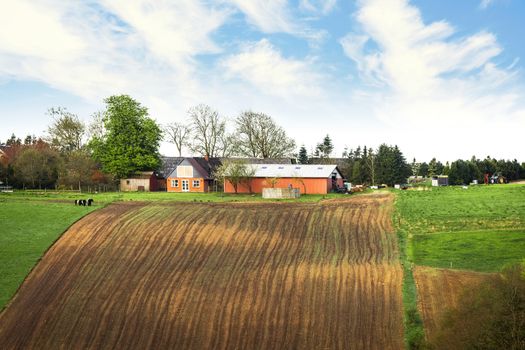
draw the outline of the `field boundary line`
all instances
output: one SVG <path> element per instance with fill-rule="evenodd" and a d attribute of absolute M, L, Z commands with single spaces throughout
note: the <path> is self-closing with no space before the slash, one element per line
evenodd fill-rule
<path fill-rule="evenodd" d="M 96 212 L 105 208 L 114 202 L 105 202 L 101 207 L 89 212 L 84 215 L 80 217 L 69 225 L 66 229 L 59 234 L 56 239 L 52 241 L 52 242 L 45 250 L 40 256 L 35 263 L 31 268 L 17 288 L 10 299 L 8 300 L 0 310 L 0 318 L 5 310 L 7 309 L 13 300 L 17 295 L 19 291 L 24 284 L 28 278 L 33 272 L 36 267 L 41 261 L 42 259 L 48 252 L 62 237 L 67 231 L 71 229 L 71 227 L 81 220 L 95 212 Z"/>

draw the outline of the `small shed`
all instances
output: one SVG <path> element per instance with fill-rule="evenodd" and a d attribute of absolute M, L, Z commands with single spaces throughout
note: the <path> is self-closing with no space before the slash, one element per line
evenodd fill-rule
<path fill-rule="evenodd" d="M 448 176 L 446 175 L 438 175 L 432 177 L 432 186 L 435 187 L 444 186 L 448 186 Z"/>
<path fill-rule="evenodd" d="M 144 171 L 142 172 L 138 172 L 131 176 L 127 178 L 120 180 L 120 191 L 130 192 L 137 191 L 144 192 L 157 191 L 158 188 L 157 177 L 154 171 Z"/>

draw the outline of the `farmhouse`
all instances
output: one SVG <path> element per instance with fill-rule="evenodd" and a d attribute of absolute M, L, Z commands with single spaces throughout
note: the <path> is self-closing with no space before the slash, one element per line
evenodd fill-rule
<path fill-rule="evenodd" d="M 156 172 L 157 174 L 158 191 L 167 191 L 167 180 L 169 175 L 174 171 L 178 164 L 180 164 L 184 159 L 184 157 L 173 157 L 161 156 L 161 163 L 160 168 L 158 168 Z"/>
<path fill-rule="evenodd" d="M 215 186 L 215 181 L 213 177 L 213 172 L 221 163 L 219 158 L 206 158 L 195 157 L 191 158 L 185 158 L 180 162 L 177 165 L 169 175 L 167 179 L 167 192 L 208 192 L 213 190 Z"/>
<path fill-rule="evenodd" d="M 123 191 L 158 191 L 157 175 L 152 171 L 142 171 L 144 172 L 139 172 L 127 178 L 120 180 L 120 190 Z"/>
<path fill-rule="evenodd" d="M 268 188 L 272 187 L 277 188 L 298 188 L 302 194 L 325 194 L 338 187 L 343 187 L 343 178 L 340 171 L 336 165 L 318 164 L 248 164 L 247 166 L 254 170 L 254 176 L 240 183 L 237 188 L 237 193 L 262 193 L 263 188 Z M 227 193 L 235 193 L 235 189 L 231 182 L 226 178 L 224 184 L 224 191 Z"/>
<path fill-rule="evenodd" d="M 215 179 L 214 174 L 217 169 L 226 161 L 239 160 L 247 163 L 254 164 L 262 162 L 276 164 L 291 164 L 291 158 L 273 159 L 241 158 L 195 157 L 189 157 L 185 158 L 181 158 L 171 171 L 167 177 L 167 185 L 166 187 L 168 192 L 207 192 L 219 190 L 219 185 Z"/>

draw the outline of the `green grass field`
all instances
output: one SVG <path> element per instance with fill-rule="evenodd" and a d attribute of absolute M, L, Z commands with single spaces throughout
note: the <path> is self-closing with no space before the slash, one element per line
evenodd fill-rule
<path fill-rule="evenodd" d="M 79 207 L 64 203 L 58 203 L 51 201 L 18 201 L 10 200 L 0 197 L 0 311 L 14 294 L 20 284 L 50 245 L 74 222 L 88 213 L 99 207 Z"/>
<path fill-rule="evenodd" d="M 409 234 L 407 247 L 409 256 L 415 264 L 435 267 L 465 269 L 490 272 L 500 270 L 504 265 L 519 262 L 525 258 L 525 185 L 499 185 L 487 186 L 471 186 L 466 190 L 459 187 L 450 187 L 434 188 L 430 191 L 403 191 L 398 193 L 397 207 L 400 218 L 399 226 Z"/>
<path fill-rule="evenodd" d="M 0 193 L 0 200 L 28 200 L 32 201 L 41 200 L 64 200 L 73 203 L 74 199 L 83 198 L 93 198 L 96 203 L 110 203 L 116 201 L 168 201 L 191 202 L 227 202 L 268 201 L 268 199 L 263 199 L 260 194 L 226 194 L 218 192 L 206 193 L 179 193 L 157 192 L 114 192 L 88 193 L 45 191 L 16 191 L 12 193 Z M 332 193 L 324 195 L 303 195 L 298 199 L 292 199 L 272 200 L 275 201 L 287 201 L 314 202 L 325 199 L 343 198 L 349 195 L 341 194 Z"/>
<path fill-rule="evenodd" d="M 434 267 L 460 269 L 489 272 L 498 271 L 504 266 L 522 261 L 525 257 L 525 185 L 495 185 L 489 186 L 482 185 L 466 188 L 451 186 L 452 187 L 430 188 L 426 191 L 397 191 L 396 211 L 393 217 L 399 240 L 401 263 L 404 269 L 403 290 L 405 337 L 407 348 L 420 348 L 424 342 L 424 333 L 422 320 L 417 307 L 418 294 L 412 271 L 412 264 Z"/>

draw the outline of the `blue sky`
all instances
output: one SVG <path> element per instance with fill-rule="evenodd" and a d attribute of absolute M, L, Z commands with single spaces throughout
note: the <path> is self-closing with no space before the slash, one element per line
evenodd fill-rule
<path fill-rule="evenodd" d="M 128 93 L 149 108 L 151 116 L 161 123 L 186 120 L 186 112 L 193 104 L 206 103 L 217 109 L 224 117 L 232 119 L 242 111 L 249 109 L 269 114 L 301 144 L 310 149 L 328 133 L 333 138 L 338 156 L 346 146 L 354 149 L 358 144 L 376 147 L 381 143 L 398 144 L 408 158 L 450 160 L 488 155 L 525 161 L 525 143 L 522 136 L 525 124 L 525 82 L 523 71 L 525 20 L 525 2 L 518 0 L 356 0 L 275 0 L 257 1 L 235 0 L 196 0 L 156 1 L 95 0 L 72 2 L 54 0 L 20 1 L 0 4 L 0 141 L 14 133 L 21 137 L 27 134 L 43 135 L 50 122 L 46 109 L 63 105 L 89 123 L 91 113 L 103 108 L 103 99 L 113 94 Z M 175 154 L 174 146 L 164 143 L 160 150 L 167 155 Z"/>

